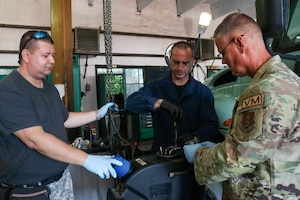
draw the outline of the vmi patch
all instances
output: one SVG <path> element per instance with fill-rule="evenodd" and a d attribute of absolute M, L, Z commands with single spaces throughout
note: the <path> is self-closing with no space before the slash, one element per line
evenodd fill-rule
<path fill-rule="evenodd" d="M 262 95 L 260 94 L 252 96 L 251 96 L 242 100 L 241 109 L 241 110 L 245 110 L 241 112 L 240 127 L 244 132 L 250 132 L 256 126 L 256 122 L 255 120 L 256 114 L 255 109 L 249 110 L 248 109 L 253 107 L 260 106 L 263 104 Z M 246 111 L 247 110 L 249 111 Z"/>
<path fill-rule="evenodd" d="M 242 101 L 241 109 L 246 109 L 248 108 L 257 106 L 262 105 L 262 95 L 260 94 L 253 96 L 247 98 Z"/>

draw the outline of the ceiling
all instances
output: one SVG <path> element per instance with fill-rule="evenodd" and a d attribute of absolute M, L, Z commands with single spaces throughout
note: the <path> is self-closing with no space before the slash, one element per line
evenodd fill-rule
<path fill-rule="evenodd" d="M 178 17 L 179 16 L 189 10 L 195 6 L 200 3 L 206 3 L 210 4 L 212 17 L 213 19 L 217 19 L 219 17 L 224 16 L 224 15 L 237 10 L 246 14 L 254 18 L 256 18 L 255 13 L 255 0 L 173 0 L 176 1 L 177 12 Z M 137 11 L 141 12 L 146 6 L 150 4 L 153 0 L 136 0 L 137 4 Z"/>

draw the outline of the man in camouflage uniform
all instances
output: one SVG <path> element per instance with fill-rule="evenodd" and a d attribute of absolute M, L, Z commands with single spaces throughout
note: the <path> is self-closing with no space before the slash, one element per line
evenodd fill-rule
<path fill-rule="evenodd" d="M 186 155 L 195 153 L 194 158 L 194 167 L 196 179 L 199 184 L 205 184 L 211 182 L 223 182 L 223 199 L 279 199 L 299 200 L 300 194 L 300 98 L 300 78 L 295 74 L 283 63 L 278 55 L 272 57 L 265 47 L 261 31 L 256 22 L 245 14 L 235 13 L 227 16 L 217 28 L 214 34 L 215 41 L 222 57 L 222 63 L 226 63 L 231 68 L 234 75 L 241 76 L 247 75 L 253 78 L 248 87 L 238 99 L 234 108 L 231 126 L 223 142 L 211 147 L 202 147 L 192 152 L 191 146 L 185 146 L 184 150 Z"/>

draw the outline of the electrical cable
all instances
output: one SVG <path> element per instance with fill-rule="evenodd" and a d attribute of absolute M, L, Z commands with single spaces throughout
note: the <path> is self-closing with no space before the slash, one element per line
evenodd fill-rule
<path fill-rule="evenodd" d="M 86 60 L 84 72 L 83 79 L 87 78 L 86 77 L 86 75 L 88 64 L 88 55 L 86 55 Z"/>
<path fill-rule="evenodd" d="M 118 112 L 113 111 L 109 110 L 108 115 L 109 122 L 108 128 L 109 126 L 110 137 L 110 141 L 111 147 L 110 147 L 112 155 L 113 154 L 118 153 L 117 149 L 118 143 L 122 145 L 130 144 L 129 141 L 128 141 L 122 137 L 120 133 L 119 128 L 116 123 L 116 116 L 120 115 L 118 113 Z M 126 148 L 125 147 L 126 154 L 129 155 L 128 149 Z M 117 136 L 120 142 L 117 142 L 115 136 Z M 114 130 L 111 130 L 112 129 Z"/>

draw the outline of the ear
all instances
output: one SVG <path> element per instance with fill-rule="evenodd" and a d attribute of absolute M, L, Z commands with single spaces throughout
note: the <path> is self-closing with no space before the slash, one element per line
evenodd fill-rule
<path fill-rule="evenodd" d="M 23 62 L 28 62 L 30 53 L 31 52 L 27 49 L 23 49 L 21 53 L 22 57 L 22 59 L 25 61 Z"/>
<path fill-rule="evenodd" d="M 190 73 L 192 73 L 194 69 L 194 66 L 198 65 L 197 62 L 197 60 L 193 58 L 192 63 L 192 65 L 190 69 Z"/>
<path fill-rule="evenodd" d="M 244 36 L 240 36 L 236 37 L 234 42 L 235 42 L 240 52 L 244 52 L 245 42 L 244 38 L 242 37 Z"/>
<path fill-rule="evenodd" d="M 192 63 L 193 65 L 196 64 L 196 62 L 199 60 L 194 58 L 196 57 L 192 57 Z"/>

